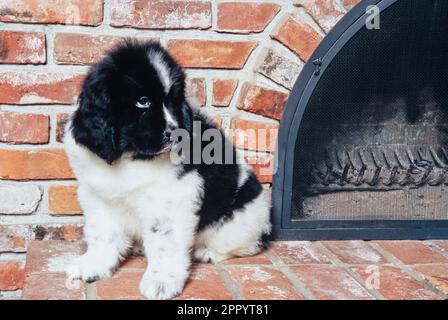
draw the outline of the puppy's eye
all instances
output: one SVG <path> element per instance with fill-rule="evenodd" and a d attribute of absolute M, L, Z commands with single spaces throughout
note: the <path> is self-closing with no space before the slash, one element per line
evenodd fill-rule
<path fill-rule="evenodd" d="M 150 100 L 146 96 L 142 96 L 144 97 L 141 97 L 137 100 L 136 105 L 139 108 L 149 108 L 151 104 Z"/>

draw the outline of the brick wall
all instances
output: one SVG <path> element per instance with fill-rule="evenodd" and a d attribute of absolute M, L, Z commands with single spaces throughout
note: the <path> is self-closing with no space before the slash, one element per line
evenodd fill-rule
<path fill-rule="evenodd" d="M 100 58 L 105 50 L 124 37 L 159 40 L 187 70 L 188 95 L 194 96 L 206 112 L 213 116 L 222 127 L 238 129 L 257 128 L 267 129 L 267 140 L 252 145 L 244 133 L 239 134 L 234 141 L 237 147 L 249 149 L 248 157 L 256 162 L 254 167 L 257 172 L 271 163 L 275 140 L 268 130 L 277 128 L 290 89 L 307 59 L 328 31 L 359 0 L 254 0 L 232 1 L 112 0 L 1 0 L 0 5 L 0 296 L 12 296 L 20 291 L 24 253 L 30 239 L 76 239 L 81 236 L 82 214 L 76 200 L 76 181 L 62 149 L 62 128 L 68 116 L 74 109 L 81 82 L 90 64 Z M 269 187 L 272 179 L 270 175 L 259 175 L 261 181 Z"/>

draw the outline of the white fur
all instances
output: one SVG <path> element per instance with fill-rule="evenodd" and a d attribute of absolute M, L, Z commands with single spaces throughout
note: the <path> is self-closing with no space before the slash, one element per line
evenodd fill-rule
<path fill-rule="evenodd" d="M 165 93 L 169 93 L 168 92 L 171 86 L 172 80 L 170 74 L 170 70 L 166 64 L 163 57 L 161 53 L 157 51 L 151 50 L 148 54 L 148 58 L 151 64 L 152 64 L 156 71 L 163 84 Z"/>
<path fill-rule="evenodd" d="M 257 254 L 261 249 L 259 241 L 261 233 L 270 233 L 271 227 L 269 212 L 269 200 L 265 192 L 262 192 L 256 199 L 245 206 L 242 210 L 235 212 L 232 219 L 223 223 L 218 223 L 207 228 L 198 234 L 196 238 L 194 255 L 195 259 L 204 262 L 212 261 L 213 262 L 219 262 L 235 256 L 239 257 Z"/>
<path fill-rule="evenodd" d="M 241 188 L 247 180 L 251 172 L 251 169 L 248 164 L 244 161 L 244 157 L 243 153 L 239 150 L 236 150 L 236 160 L 239 165 L 238 187 L 239 188 Z"/>
<path fill-rule="evenodd" d="M 269 212 L 269 203 L 264 193 L 239 212 L 229 221 L 208 227 L 199 234 L 194 234 L 199 219 L 196 213 L 199 208 L 202 194 L 203 179 L 194 170 L 178 178 L 178 167 L 170 162 L 168 153 L 150 161 L 140 160 L 131 160 L 129 156 L 124 156 L 111 166 L 84 147 L 76 144 L 68 128 L 65 137 L 65 145 L 74 171 L 79 181 L 79 201 L 85 216 L 85 224 L 84 231 L 88 249 L 84 255 L 76 259 L 67 270 L 69 278 L 89 281 L 110 276 L 117 265 L 127 254 L 134 240 L 141 242 L 148 260 L 148 267 L 140 283 L 140 291 L 146 297 L 152 299 L 170 299 L 180 293 L 188 277 L 191 263 L 191 247 L 196 249 L 195 257 L 201 260 L 219 261 L 230 257 L 254 254 L 260 250 L 259 241 L 261 233 L 270 231 Z M 247 167 L 241 167 L 242 181 L 246 179 Z"/>
<path fill-rule="evenodd" d="M 163 110 L 165 118 L 165 119 L 169 127 L 178 128 L 179 126 L 177 122 L 166 107 L 164 106 L 163 105 Z"/>

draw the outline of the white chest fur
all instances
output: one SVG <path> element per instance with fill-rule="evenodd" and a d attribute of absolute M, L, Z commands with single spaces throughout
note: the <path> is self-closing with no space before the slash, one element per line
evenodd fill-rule
<path fill-rule="evenodd" d="M 143 160 L 133 160 L 128 157 L 124 156 L 111 166 L 88 150 L 75 142 L 70 132 L 66 131 L 65 142 L 66 149 L 73 169 L 83 191 L 97 196 L 118 206 L 125 206 L 127 211 L 143 207 L 141 203 L 147 203 L 144 207 L 152 207 L 147 209 L 152 211 L 154 215 L 159 215 L 168 210 L 178 210 L 188 202 L 196 201 L 201 191 L 202 180 L 198 174 L 192 172 L 179 179 L 179 168 L 171 163 L 168 155 L 149 161 Z"/>

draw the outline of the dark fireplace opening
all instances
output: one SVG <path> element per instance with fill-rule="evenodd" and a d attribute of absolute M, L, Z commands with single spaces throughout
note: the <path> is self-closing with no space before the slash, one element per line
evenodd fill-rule
<path fill-rule="evenodd" d="M 295 86 L 286 111 L 281 123 L 279 146 L 278 171 L 274 181 L 274 211 L 277 233 L 282 238 L 403 238 L 448 237 L 448 201 L 448 0 L 408 0 L 384 1 L 364 1 L 329 34 L 314 55 Z M 380 29 L 368 29 L 363 20 L 367 18 L 366 7 L 373 3 L 379 7 Z"/>

